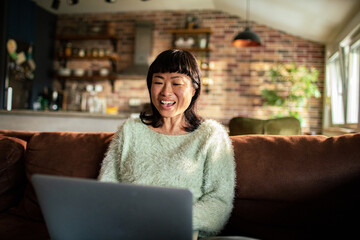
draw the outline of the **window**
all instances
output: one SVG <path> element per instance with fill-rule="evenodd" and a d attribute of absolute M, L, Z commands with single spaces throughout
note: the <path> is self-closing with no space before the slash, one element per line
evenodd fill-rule
<path fill-rule="evenodd" d="M 338 127 L 347 128 L 360 131 L 359 116 L 359 108 L 360 90 L 359 86 L 360 78 L 360 40 L 358 40 L 354 43 L 339 47 L 341 49 L 329 59 L 327 65 L 327 84 L 326 88 L 327 104 L 330 104 L 330 115 L 331 119 L 329 125 L 333 127 Z"/>
<path fill-rule="evenodd" d="M 343 96 L 343 89 L 341 77 L 340 72 L 340 66 L 339 55 L 337 52 L 330 60 L 328 65 L 329 71 L 328 80 L 329 78 L 329 85 L 328 90 L 329 90 L 327 94 L 330 98 L 331 100 L 331 112 L 332 124 L 344 124 L 344 119 Z"/>
<path fill-rule="evenodd" d="M 350 124 L 357 124 L 359 121 L 359 94 L 360 68 L 360 40 L 351 47 L 349 59 L 349 75 L 348 90 L 347 101 L 348 105 L 347 110 L 347 122 Z"/>

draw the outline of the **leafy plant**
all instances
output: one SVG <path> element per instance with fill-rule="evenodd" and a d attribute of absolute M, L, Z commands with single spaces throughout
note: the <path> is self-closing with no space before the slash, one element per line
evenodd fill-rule
<path fill-rule="evenodd" d="M 302 121 L 299 110 L 307 106 L 308 102 L 308 99 L 312 97 L 319 98 L 321 94 L 316 84 L 318 80 L 319 71 L 314 68 L 308 68 L 305 66 L 298 66 L 294 64 L 277 64 L 269 70 L 269 75 L 273 83 L 274 88 L 270 89 L 265 88 L 261 92 L 265 107 L 266 106 L 276 106 L 281 108 L 281 111 L 276 114 L 277 117 L 282 116 L 292 116 L 297 118 Z"/>

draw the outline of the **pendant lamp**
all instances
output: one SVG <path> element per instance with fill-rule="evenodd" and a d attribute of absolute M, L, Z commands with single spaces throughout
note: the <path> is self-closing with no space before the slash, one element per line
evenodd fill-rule
<path fill-rule="evenodd" d="M 249 16 L 250 7 L 249 0 L 247 0 L 246 22 L 246 26 L 245 30 L 237 34 L 232 43 L 234 47 L 246 47 L 257 46 L 261 46 L 261 41 L 259 37 L 256 33 L 252 32 L 249 26 Z"/>

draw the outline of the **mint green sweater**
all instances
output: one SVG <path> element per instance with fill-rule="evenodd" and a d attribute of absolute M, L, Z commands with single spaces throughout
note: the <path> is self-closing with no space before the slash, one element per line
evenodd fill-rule
<path fill-rule="evenodd" d="M 215 235 L 220 231 L 228 219 L 231 212 L 234 195 L 235 173 L 234 155 L 231 142 L 225 129 L 222 125 L 213 120 L 206 120 L 193 132 L 183 135 L 167 135 L 158 133 L 152 130 L 138 119 L 128 119 L 119 128 L 110 144 L 109 148 L 103 161 L 99 177 L 99 181 L 119 182 L 158 186 L 187 188 L 193 193 L 193 231 L 199 231 L 199 237 Z"/>

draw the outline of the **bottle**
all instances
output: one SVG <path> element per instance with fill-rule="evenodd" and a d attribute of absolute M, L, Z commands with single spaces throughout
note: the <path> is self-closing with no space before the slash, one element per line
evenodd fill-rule
<path fill-rule="evenodd" d="M 49 101 L 50 99 L 48 87 L 45 86 L 43 89 L 43 92 L 41 94 L 41 110 L 46 111 L 49 109 Z"/>
<path fill-rule="evenodd" d="M 52 97 L 49 107 L 50 111 L 57 111 L 59 110 L 58 99 L 58 93 L 57 91 L 53 91 L 52 96 Z"/>
<path fill-rule="evenodd" d="M 70 42 L 66 44 L 65 51 L 65 55 L 66 57 L 70 57 L 72 54 L 72 42 L 71 44 Z"/>

